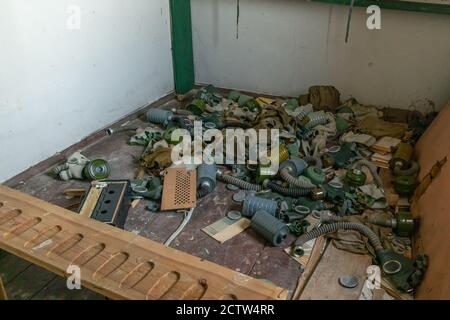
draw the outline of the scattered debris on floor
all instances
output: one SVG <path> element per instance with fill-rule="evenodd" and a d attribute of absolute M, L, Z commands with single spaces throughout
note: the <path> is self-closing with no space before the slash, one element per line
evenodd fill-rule
<path fill-rule="evenodd" d="M 99 180 L 108 179 L 110 172 L 110 167 L 107 161 L 102 159 L 97 159 L 91 160 L 86 157 L 79 151 L 68 157 L 67 162 L 61 165 L 56 166 L 53 171 L 54 174 L 59 176 L 60 180 L 67 181 L 71 179 L 88 180 Z"/>
<path fill-rule="evenodd" d="M 102 180 L 93 182 L 90 188 L 87 192 L 81 204 L 79 212 L 80 215 L 121 228 L 123 228 L 131 205 L 131 188 L 129 180 L 115 181 Z"/>
<path fill-rule="evenodd" d="M 236 208 L 202 230 L 221 244 L 250 228 L 271 245 L 284 247 L 286 252 L 299 262 L 304 264 L 312 250 L 315 239 L 321 236 L 329 237 L 335 247 L 349 252 L 371 255 L 381 270 L 383 277 L 399 292 L 411 293 L 423 278 L 428 263 L 426 256 L 411 257 L 411 237 L 418 224 L 409 211 L 409 199 L 416 189 L 419 166 L 414 160 L 414 144 L 430 123 L 434 115 L 423 115 L 414 110 L 402 123 L 390 110 L 360 104 L 354 98 L 341 103 L 339 90 L 331 86 L 315 86 L 299 98 L 277 99 L 251 96 L 232 90 L 226 96 L 211 85 L 198 89 L 183 108 L 174 110 L 159 108 L 150 109 L 146 114 L 147 128 L 125 127 L 107 129 L 109 136 L 124 131 L 134 131 L 128 144 L 146 147 L 140 159 L 142 171 L 136 180 L 130 182 L 130 199 L 145 199 L 149 211 L 179 210 L 185 217 L 181 225 L 166 242 L 168 246 L 184 228 L 202 199 L 213 193 L 219 180 L 234 192 L 233 201 Z M 192 159 L 203 156 L 195 152 L 195 142 L 204 147 L 215 139 L 196 141 L 195 123 L 201 121 L 201 129 L 221 133 L 224 140 L 235 139 L 226 134 L 225 129 L 266 129 L 268 138 L 277 129 L 279 133 L 279 147 L 267 155 L 266 163 L 253 163 L 249 161 L 237 164 L 207 163 L 185 165 L 173 162 L 174 149 L 183 145 L 186 139 L 176 133 L 181 128 L 192 137 L 194 148 L 187 150 Z M 87 159 L 78 151 L 54 171 L 62 180 L 75 179 L 103 180 L 107 178 L 110 170 L 107 161 Z M 81 207 L 83 212 L 88 202 L 92 216 L 100 217 L 121 204 L 116 201 L 106 210 L 102 210 L 109 199 L 97 191 L 97 201 L 89 199 L 93 189 L 109 188 L 111 182 L 94 182 Z M 360 282 L 351 275 L 342 275 L 338 283 L 345 288 L 356 288 Z M 250 141 L 245 141 L 245 150 L 238 150 L 249 160 L 249 153 L 259 148 Z M 299 237 L 292 243 L 287 243 L 289 234 Z M 273 173 L 272 162 L 279 162 L 279 168 Z M 394 190 L 387 189 L 387 184 L 392 184 Z M 100 221 L 111 222 L 110 216 Z"/>

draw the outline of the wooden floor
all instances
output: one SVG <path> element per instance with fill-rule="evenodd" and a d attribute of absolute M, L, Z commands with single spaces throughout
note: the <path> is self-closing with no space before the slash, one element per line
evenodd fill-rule
<path fill-rule="evenodd" d="M 219 243 L 200 230 L 221 218 L 234 206 L 232 199 L 233 192 L 227 190 L 221 182 L 214 193 L 199 201 L 192 219 L 185 229 L 171 245 L 175 248 L 257 278 L 268 280 L 293 292 L 302 269 L 300 264 L 292 259 L 280 248 L 271 247 L 250 229 L 223 244 Z M 101 297 L 87 290 L 71 291 L 66 288 L 65 280 L 13 256 L 3 253 L 0 259 L 0 274 L 3 279 L 10 299 L 97 299 Z M 103 158 L 108 160 L 112 169 L 111 179 L 134 179 L 138 171 L 138 159 L 143 151 L 143 147 L 127 145 L 131 132 L 102 138 L 84 149 L 84 154 L 90 158 Z M 164 242 L 179 225 L 183 218 L 181 214 L 173 212 L 153 213 L 145 209 L 146 201 L 141 201 L 136 207 L 131 209 L 125 226 L 126 230 L 159 242 Z M 46 172 L 42 172 L 20 183 L 16 188 L 17 189 L 60 206 L 77 210 L 76 201 L 66 199 L 63 191 L 68 188 L 88 188 L 89 182 L 77 181 L 63 182 L 52 177 Z M 146 125 L 141 119 L 134 119 L 130 125 Z"/>
<path fill-rule="evenodd" d="M 301 274 L 301 265 L 280 248 L 271 247 L 259 236 L 249 229 L 223 244 L 219 243 L 201 231 L 201 229 L 222 218 L 230 210 L 237 207 L 232 200 L 232 193 L 220 182 L 214 193 L 199 201 L 191 220 L 185 229 L 172 244 L 172 247 L 260 279 L 265 279 L 289 290 L 289 295 L 293 294 Z M 86 289 L 72 291 L 67 289 L 65 280 L 47 271 L 9 254 L 3 252 L 0 256 L 0 273 L 10 299 L 104 299 L 103 297 Z M 90 158 L 103 158 L 108 160 L 112 169 L 111 179 L 134 179 L 138 172 L 138 160 L 144 148 L 127 144 L 132 132 L 116 134 L 111 137 L 105 136 L 87 146 L 83 153 Z M 126 230 L 161 243 L 167 240 L 183 219 L 182 214 L 171 212 L 153 213 L 145 209 L 146 201 L 141 201 L 136 207 L 131 209 L 125 226 Z M 77 200 L 67 199 L 62 192 L 68 188 L 88 188 L 89 182 L 78 181 L 62 182 L 47 174 L 51 167 L 42 172 L 27 178 L 14 188 L 60 206 L 77 211 Z M 321 277 L 335 277 L 339 272 L 331 270 L 338 268 L 332 261 L 327 261 L 329 273 L 325 272 Z M 135 119 L 129 124 L 146 127 L 145 122 L 140 119 Z M 177 102 L 171 100 L 167 105 L 176 106 Z M 295 239 L 289 238 L 287 244 Z M 326 294 L 327 287 L 322 288 Z M 337 281 L 335 278 L 328 281 Z M 365 276 L 363 271 L 361 279 Z"/>
<path fill-rule="evenodd" d="M 106 298 L 87 289 L 75 290 L 68 290 L 66 284 L 66 280 L 46 270 L 31 264 L 28 262 L 13 255 L 2 252 L 0 255 L 0 276 L 4 283 L 8 298 L 12 300 L 102 300 Z"/>

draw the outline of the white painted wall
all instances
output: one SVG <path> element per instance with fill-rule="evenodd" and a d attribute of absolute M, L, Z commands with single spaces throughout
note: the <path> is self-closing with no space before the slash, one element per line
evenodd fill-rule
<path fill-rule="evenodd" d="M 173 76 L 171 56 L 169 8 L 167 0 L 41 0 L 37 1 L 21 0 L 0 0 L 0 119 L 0 182 L 78 141 L 84 137 L 140 107 L 165 95 L 173 89 Z M 65 27 L 69 16 L 66 11 L 69 5 L 78 5 L 81 9 L 81 30 L 71 31 Z"/>
<path fill-rule="evenodd" d="M 336 86 L 345 97 L 353 96 L 362 102 L 394 107 L 408 108 L 412 102 L 419 108 L 427 105 L 424 99 L 432 99 L 439 109 L 450 99 L 450 16 L 443 15 L 382 10 L 382 30 L 369 31 L 366 27 L 366 20 L 368 16 L 363 8 L 355 8 L 353 12 L 349 44 L 344 42 L 348 11 L 348 7 L 308 2 L 300 0 L 240 0 L 239 39 L 236 39 L 236 0 L 191 0 L 192 4 L 196 81 L 200 83 L 211 83 L 218 86 L 274 94 L 296 96 L 316 84 L 328 84 Z"/>

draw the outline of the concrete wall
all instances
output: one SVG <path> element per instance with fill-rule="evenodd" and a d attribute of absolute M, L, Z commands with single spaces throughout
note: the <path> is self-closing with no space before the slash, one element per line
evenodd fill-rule
<path fill-rule="evenodd" d="M 418 108 L 429 109 L 426 99 L 431 99 L 440 109 L 450 98 L 450 16 L 442 15 L 385 10 L 381 12 L 381 30 L 370 31 L 366 27 L 367 15 L 364 8 L 355 8 L 353 12 L 349 43 L 344 42 L 348 11 L 348 7 L 308 2 L 300 0 L 240 0 L 239 38 L 236 40 L 236 1 L 214 0 L 192 0 L 193 34 L 195 57 L 196 80 L 200 83 L 212 83 L 218 86 L 267 93 L 295 96 L 306 91 L 309 86 L 317 84 L 328 84 L 336 86 L 345 97 L 353 96 L 362 102 L 394 107 L 409 108 L 412 103 Z"/>
<path fill-rule="evenodd" d="M 0 182 L 78 141 L 82 138 L 140 107 L 165 95 L 174 89 L 171 57 L 169 11 L 168 0 L 41 0 L 37 1 L 21 0 L 0 0 L 0 145 L 1 149 L 0 172 Z M 67 24 L 71 27 L 76 26 L 76 11 L 67 11 L 69 5 L 77 5 L 81 10 L 81 29 L 69 30 Z"/>

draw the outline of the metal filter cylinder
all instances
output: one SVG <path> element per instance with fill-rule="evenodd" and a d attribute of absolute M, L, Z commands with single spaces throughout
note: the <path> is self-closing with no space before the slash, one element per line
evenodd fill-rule
<path fill-rule="evenodd" d="M 252 217 L 257 211 L 262 210 L 263 210 L 274 217 L 278 208 L 278 204 L 276 201 L 259 197 L 253 196 L 249 196 L 251 197 L 247 197 L 244 201 L 242 210 L 242 214 L 247 217 Z"/>
<path fill-rule="evenodd" d="M 401 142 L 397 147 L 397 149 L 394 154 L 392 158 L 390 163 L 392 168 L 398 166 L 402 169 L 404 169 L 408 164 L 412 158 L 413 157 L 414 149 L 411 145 L 407 143 Z"/>
<path fill-rule="evenodd" d="M 394 188 L 397 193 L 402 196 L 409 196 L 413 194 L 415 190 L 416 184 L 416 178 L 415 176 L 411 176 L 407 175 L 409 176 L 401 176 L 395 177 L 393 182 L 394 184 Z"/>
<path fill-rule="evenodd" d="M 169 121 L 171 121 L 174 115 L 172 111 L 168 110 L 158 109 L 151 109 L 147 112 L 146 117 L 148 122 L 165 126 L 167 125 Z"/>
<path fill-rule="evenodd" d="M 285 224 L 267 212 L 263 210 L 258 210 L 253 216 L 251 222 L 251 228 L 265 239 L 271 243 L 275 246 L 280 246 L 285 240 L 289 234 L 289 230 L 286 224 Z"/>
<path fill-rule="evenodd" d="M 285 144 L 281 144 L 279 145 L 278 156 L 278 163 L 281 163 L 285 161 L 289 158 L 289 152 Z M 269 158 L 271 162 L 275 162 L 276 158 L 275 160 L 276 156 L 275 155 L 271 155 Z"/>
<path fill-rule="evenodd" d="M 365 184 L 367 177 L 365 173 L 359 169 L 351 169 L 347 171 L 345 178 L 346 183 L 351 186 L 356 187 L 362 186 Z"/>
<path fill-rule="evenodd" d="M 211 192 L 215 189 L 216 185 L 216 176 L 217 168 L 215 164 L 201 164 L 197 169 L 197 189 L 203 189 L 208 191 L 209 194 Z"/>
<path fill-rule="evenodd" d="M 303 173 L 303 172 L 308 166 L 307 162 L 302 159 L 298 158 L 294 158 L 294 159 L 287 160 L 282 163 L 279 169 L 279 171 L 283 170 L 284 169 L 288 169 L 290 174 L 295 177 L 297 177 Z"/>

